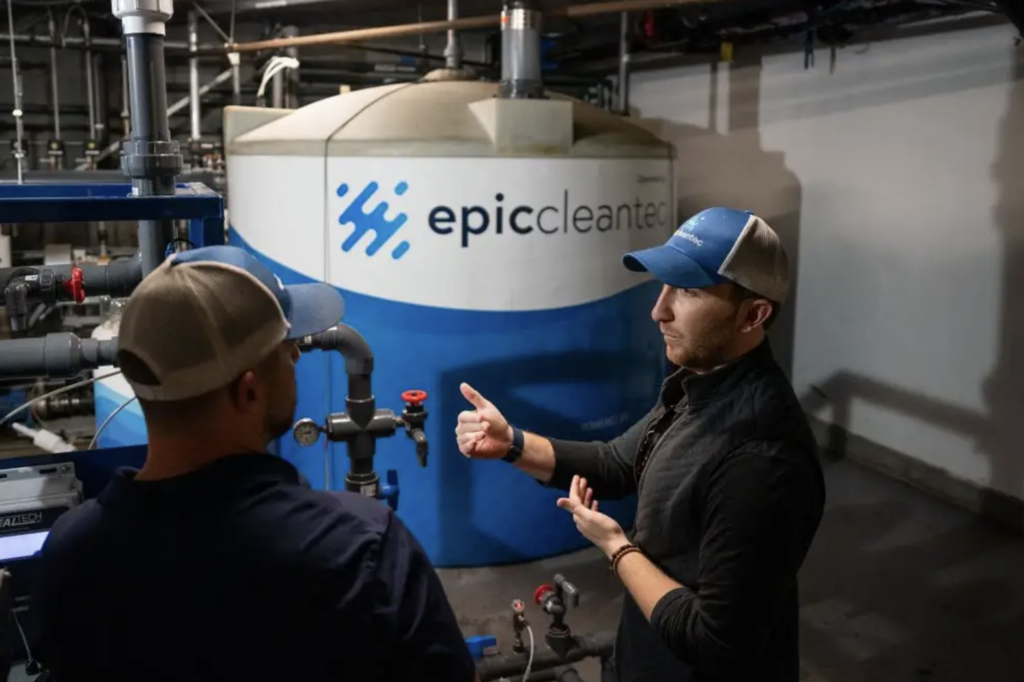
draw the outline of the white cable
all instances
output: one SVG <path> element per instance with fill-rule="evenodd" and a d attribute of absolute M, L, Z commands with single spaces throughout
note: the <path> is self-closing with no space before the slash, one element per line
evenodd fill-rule
<path fill-rule="evenodd" d="M 90 384 L 94 382 L 118 375 L 122 371 L 117 370 L 103 375 L 94 376 L 55 390 L 45 393 L 30 400 L 6 414 L 0 421 L 0 427 L 22 411 L 29 408 L 36 403 L 52 396 L 67 392 Z"/>
<path fill-rule="evenodd" d="M 270 59 L 266 67 L 256 96 L 258 101 L 263 98 L 267 84 L 277 73 L 285 69 L 295 69 L 299 68 L 300 63 L 298 59 L 293 57 L 280 56 L 276 56 Z"/>
<path fill-rule="evenodd" d="M 534 659 L 535 647 L 534 636 L 531 625 L 526 626 L 529 637 L 530 645 L 530 653 L 527 665 L 522 678 L 520 682 L 527 682 L 529 676 L 531 671 Z"/>
<path fill-rule="evenodd" d="M 133 396 L 123 402 L 107 417 L 96 431 L 93 438 L 90 442 L 86 450 L 92 450 L 98 441 L 98 439 L 102 432 L 118 413 L 134 401 L 136 400 L 137 396 Z"/>

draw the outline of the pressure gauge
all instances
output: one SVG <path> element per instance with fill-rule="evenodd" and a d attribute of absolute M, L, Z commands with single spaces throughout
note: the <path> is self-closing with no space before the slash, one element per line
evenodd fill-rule
<path fill-rule="evenodd" d="M 306 418 L 298 421 L 293 428 L 293 434 L 297 442 L 302 446 L 307 447 L 315 444 L 319 439 L 321 430 L 318 424 L 311 419 Z"/>

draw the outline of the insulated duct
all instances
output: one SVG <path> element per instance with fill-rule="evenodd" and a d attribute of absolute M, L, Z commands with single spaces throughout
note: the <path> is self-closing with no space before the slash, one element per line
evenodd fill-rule
<path fill-rule="evenodd" d="M 501 17 L 502 52 L 501 63 L 502 72 L 499 87 L 499 97 L 509 99 L 535 99 L 544 97 L 544 89 L 541 77 L 540 54 L 540 41 L 542 16 L 533 0 L 511 0 L 506 2 Z"/>

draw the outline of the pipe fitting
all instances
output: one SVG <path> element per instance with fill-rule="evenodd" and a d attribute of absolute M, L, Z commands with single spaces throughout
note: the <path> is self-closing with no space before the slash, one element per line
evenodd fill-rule
<path fill-rule="evenodd" d="M 505 3 L 501 16 L 502 53 L 501 60 L 502 77 L 499 86 L 499 96 L 503 98 L 520 99 L 537 99 L 545 97 L 541 76 L 540 53 L 540 41 L 542 21 L 542 14 L 537 8 L 535 3 L 529 0 L 510 0 Z"/>
<path fill-rule="evenodd" d="M 123 31 L 124 35 L 137 34 L 149 34 L 166 35 L 166 23 L 173 17 L 173 0 L 111 0 L 112 14 L 122 22 Z"/>

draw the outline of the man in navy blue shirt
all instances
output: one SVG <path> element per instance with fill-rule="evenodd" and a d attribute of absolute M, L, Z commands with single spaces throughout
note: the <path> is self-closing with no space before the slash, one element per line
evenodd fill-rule
<path fill-rule="evenodd" d="M 129 299 L 120 326 L 118 363 L 142 405 L 149 437 L 147 459 L 141 470 L 120 470 L 99 497 L 61 516 L 43 548 L 31 605 L 34 621 L 33 654 L 58 682 L 346 681 L 369 680 L 473 682 L 475 667 L 441 584 L 421 547 L 385 504 L 349 493 L 329 494 L 308 489 L 290 464 L 265 452 L 266 444 L 289 430 L 296 406 L 296 340 L 338 324 L 343 312 L 341 296 L 331 287 L 318 284 L 284 287 L 272 273 L 244 251 L 231 247 L 210 247 L 177 254 L 148 276 Z"/>

